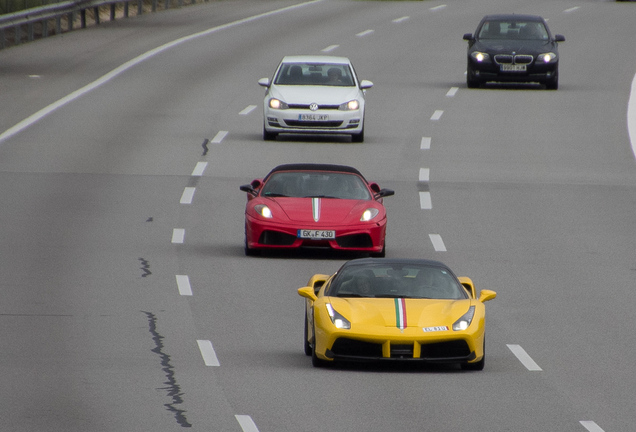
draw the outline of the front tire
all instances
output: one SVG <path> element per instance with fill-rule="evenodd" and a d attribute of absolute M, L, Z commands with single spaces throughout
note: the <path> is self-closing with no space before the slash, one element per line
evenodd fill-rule
<path fill-rule="evenodd" d="M 362 130 L 359 134 L 355 134 L 351 135 L 351 141 L 354 143 L 360 143 L 364 142 L 364 126 Z"/>
<path fill-rule="evenodd" d="M 257 250 L 249 247 L 248 244 L 247 236 L 245 236 L 244 248 L 244 252 L 246 256 L 257 256 L 261 253 Z"/>
<path fill-rule="evenodd" d="M 279 133 L 271 132 L 267 131 L 264 125 L 263 128 L 263 139 L 266 141 L 271 141 L 275 140 L 278 134 Z"/>
<path fill-rule="evenodd" d="M 555 71 L 555 75 L 553 79 L 546 84 L 546 89 L 549 90 L 557 90 L 559 85 L 558 80 L 559 82 L 558 71 L 559 70 Z"/>
<path fill-rule="evenodd" d="M 304 335 L 304 352 L 306 356 L 312 356 L 313 350 L 312 345 L 309 343 L 308 338 L 308 331 L 307 312 L 307 308 L 305 305 L 305 314 Z"/>

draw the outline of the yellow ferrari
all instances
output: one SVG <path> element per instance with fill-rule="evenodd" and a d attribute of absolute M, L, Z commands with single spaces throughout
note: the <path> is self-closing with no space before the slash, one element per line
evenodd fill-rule
<path fill-rule="evenodd" d="M 306 299 L 305 316 L 304 349 L 315 367 L 325 366 L 334 361 L 367 361 L 390 360 L 455 363 L 465 370 L 483 370 L 485 362 L 485 302 L 496 297 L 496 292 L 482 289 L 478 298 L 472 280 L 466 277 L 458 277 L 443 263 L 429 260 L 364 258 L 348 261 L 333 275 L 316 274 L 309 280 L 308 286 L 298 289 L 298 293 Z"/>

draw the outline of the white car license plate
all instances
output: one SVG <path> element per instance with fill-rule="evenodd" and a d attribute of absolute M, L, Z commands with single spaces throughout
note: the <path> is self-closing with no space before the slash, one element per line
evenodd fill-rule
<path fill-rule="evenodd" d="M 329 119 L 329 115 L 327 114 L 299 114 L 299 116 L 298 120 L 303 121 L 328 121 Z"/>
<path fill-rule="evenodd" d="M 501 71 L 506 72 L 525 72 L 526 70 L 527 65 L 525 64 L 501 64 Z"/>
<path fill-rule="evenodd" d="M 328 239 L 335 239 L 335 230 L 320 230 L 302 229 L 298 231 L 298 237 L 305 239 L 321 240 Z"/>

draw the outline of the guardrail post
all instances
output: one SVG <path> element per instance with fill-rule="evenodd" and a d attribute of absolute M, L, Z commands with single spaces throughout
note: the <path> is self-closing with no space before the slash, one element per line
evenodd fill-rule
<path fill-rule="evenodd" d="M 114 21 L 115 19 L 115 5 L 113 2 L 110 6 L 110 21 Z"/>
<path fill-rule="evenodd" d="M 137 15 L 142 15 L 143 9 L 143 0 L 137 0 Z"/>
<path fill-rule="evenodd" d="M 86 28 L 86 11 L 85 9 L 81 9 L 80 14 L 80 20 L 81 28 L 84 29 Z"/>
<path fill-rule="evenodd" d="M 170 5 L 170 0 L 165 0 L 164 9 L 169 9 Z"/>
<path fill-rule="evenodd" d="M 45 20 L 41 22 L 42 30 L 42 37 L 48 37 L 48 19 Z"/>
<path fill-rule="evenodd" d="M 28 42 L 32 42 L 34 39 L 34 24 L 32 23 L 28 23 L 27 26 L 27 40 Z"/>
<path fill-rule="evenodd" d="M 68 22 L 67 29 L 68 31 L 72 31 L 73 29 L 73 25 L 74 13 L 72 12 L 71 11 L 68 15 Z"/>
<path fill-rule="evenodd" d="M 57 16 L 56 19 L 55 34 L 57 35 L 61 34 L 61 16 Z"/>
<path fill-rule="evenodd" d="M 100 24 L 99 7 L 97 6 L 98 7 L 94 7 L 95 20 L 95 24 Z"/>
<path fill-rule="evenodd" d="M 5 32 L 3 28 L 0 32 L 0 46 L 3 50 L 6 46 L 6 43 Z"/>
<path fill-rule="evenodd" d="M 158 0 L 152 0 L 152 6 L 151 10 L 152 12 L 156 12 L 157 8 L 157 6 Z"/>
<path fill-rule="evenodd" d="M 127 18 L 129 17 L 129 3 L 127 0 L 124 4 L 124 17 Z"/>

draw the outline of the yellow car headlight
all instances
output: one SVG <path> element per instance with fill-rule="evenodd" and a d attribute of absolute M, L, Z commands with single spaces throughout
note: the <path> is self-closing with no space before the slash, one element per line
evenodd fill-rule
<path fill-rule="evenodd" d="M 452 327 L 454 331 L 459 331 L 466 330 L 470 325 L 474 317 L 475 307 L 471 306 L 467 312 L 460 318 L 454 323 Z"/>
<path fill-rule="evenodd" d="M 330 303 L 326 303 L 326 307 L 330 318 L 335 327 L 339 329 L 351 329 L 351 323 L 334 309 Z"/>

